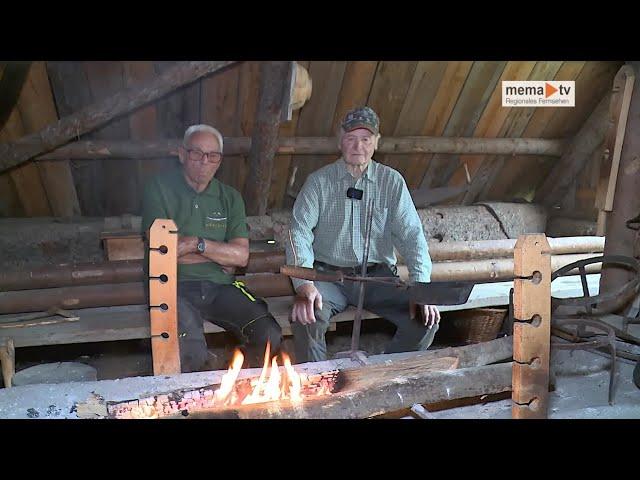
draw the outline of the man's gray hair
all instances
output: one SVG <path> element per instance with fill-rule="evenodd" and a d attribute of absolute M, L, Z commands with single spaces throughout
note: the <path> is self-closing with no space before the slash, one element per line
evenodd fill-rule
<path fill-rule="evenodd" d="M 183 142 L 183 146 L 187 147 L 190 137 L 196 133 L 200 132 L 204 132 L 209 133 L 215 136 L 219 144 L 220 148 L 220 152 L 223 152 L 223 136 L 218 130 L 211 126 L 204 124 L 200 124 L 196 125 L 193 125 L 187 128 L 184 135 Z"/>

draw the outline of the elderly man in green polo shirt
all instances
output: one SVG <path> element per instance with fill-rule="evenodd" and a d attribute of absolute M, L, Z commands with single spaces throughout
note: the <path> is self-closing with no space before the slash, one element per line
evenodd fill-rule
<path fill-rule="evenodd" d="M 404 179 L 399 172 L 372 159 L 380 137 L 378 116 L 370 107 L 363 107 L 348 112 L 342 123 L 338 139 L 342 158 L 309 175 L 296 199 L 292 213 L 290 241 L 286 247 L 287 264 L 327 271 L 341 270 L 351 275 L 360 275 L 365 241 L 365 207 L 371 198 L 374 206 L 367 276 L 397 276 L 395 246 L 407 263 L 411 282 L 430 282 L 432 265 L 424 232 Z M 313 282 L 292 278 L 297 295 L 291 314 L 297 362 L 320 361 L 327 359 L 325 336 L 331 316 L 358 302 L 358 285 L 354 282 Z M 366 286 L 364 307 L 396 325 L 395 335 L 385 349 L 385 353 L 427 349 L 432 343 L 440 321 L 440 314 L 436 306 L 422 305 L 416 311 L 411 308 L 408 293 L 389 285 L 371 283 Z"/>
<path fill-rule="evenodd" d="M 146 186 L 143 199 L 143 231 L 147 232 L 156 218 L 170 218 L 177 224 L 178 232 L 178 325 L 182 372 L 201 370 L 207 362 L 208 352 L 203 329 L 203 317 L 235 335 L 241 343 L 249 364 L 259 366 L 265 351 L 266 343 L 270 342 L 272 353 L 277 352 L 281 341 L 281 327 L 269 312 L 265 301 L 252 294 L 241 282 L 236 281 L 233 272 L 235 268 L 247 266 L 249 255 L 249 245 L 244 202 L 238 191 L 214 178 L 222 160 L 223 138 L 219 131 L 209 125 L 195 125 L 187 128 L 179 153 L 180 167 L 156 176 Z"/>

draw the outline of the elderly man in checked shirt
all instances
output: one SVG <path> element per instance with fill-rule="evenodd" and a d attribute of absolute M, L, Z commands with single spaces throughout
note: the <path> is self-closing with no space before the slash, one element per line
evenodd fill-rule
<path fill-rule="evenodd" d="M 397 276 L 395 246 L 407 263 L 411 282 L 430 282 L 432 265 L 422 225 L 402 175 L 397 170 L 371 160 L 380 139 L 378 116 L 370 107 L 349 111 L 342 122 L 339 139 L 342 158 L 309 175 L 296 200 L 293 210 L 289 242 L 286 248 L 287 264 L 327 271 L 340 270 L 349 275 L 360 275 L 365 242 L 366 206 L 371 197 L 374 207 L 367 272 L 368 276 Z M 291 278 L 297 295 L 291 314 L 297 362 L 327 360 L 325 335 L 332 317 L 358 302 L 358 284 L 354 282 L 315 282 Z M 369 283 L 366 287 L 364 308 L 392 322 L 397 328 L 394 336 L 385 349 L 385 353 L 427 349 L 432 343 L 440 322 L 440 314 L 436 306 L 418 305 L 417 310 L 411 309 L 407 291 L 398 289 L 391 285 Z"/>

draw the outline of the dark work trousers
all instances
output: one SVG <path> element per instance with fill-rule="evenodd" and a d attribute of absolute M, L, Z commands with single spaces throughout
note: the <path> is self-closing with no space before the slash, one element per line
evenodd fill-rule
<path fill-rule="evenodd" d="M 393 323 L 397 328 L 394 336 L 385 348 L 384 353 L 394 353 L 407 351 L 426 350 L 432 343 L 439 326 L 436 324 L 429 329 L 417 318 L 411 319 L 409 311 L 409 295 L 407 291 L 390 285 L 367 283 L 365 289 L 364 308 Z M 358 306 L 358 282 L 347 281 L 341 282 L 321 282 L 317 281 L 313 282 L 322 296 L 323 310 L 315 309 L 316 322 L 309 325 L 303 325 L 298 322 L 292 322 L 297 363 L 327 360 L 327 352 L 325 334 L 328 329 L 330 318 L 346 309 L 348 305 Z M 397 276 L 397 268 L 379 264 L 368 270 L 367 275 L 384 277 Z M 317 263 L 313 266 L 319 271 L 331 271 L 337 268 Z M 357 266 L 354 270 L 341 269 L 347 274 L 358 275 L 361 271 Z"/>
<path fill-rule="evenodd" d="M 275 319 L 269 312 L 265 301 L 257 297 L 239 282 L 229 285 L 222 285 L 207 281 L 180 281 L 178 285 L 178 329 L 182 372 L 198 371 L 204 366 L 208 354 L 206 340 L 204 336 L 203 321 L 207 320 L 230 332 L 239 340 L 241 349 L 245 356 L 244 368 L 262 366 L 266 345 L 269 340 L 272 355 L 279 351 L 282 338 L 281 328 Z"/>

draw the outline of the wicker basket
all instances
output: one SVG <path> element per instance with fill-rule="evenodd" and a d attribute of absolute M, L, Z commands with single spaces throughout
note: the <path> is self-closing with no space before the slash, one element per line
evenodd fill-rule
<path fill-rule="evenodd" d="M 478 308 L 476 309 L 451 312 L 448 318 L 443 319 L 440 323 L 440 330 L 439 334 L 447 340 L 457 344 L 470 344 L 483 342 L 494 340 L 500 331 L 504 320 L 507 314 L 507 309 L 501 308 Z"/>

